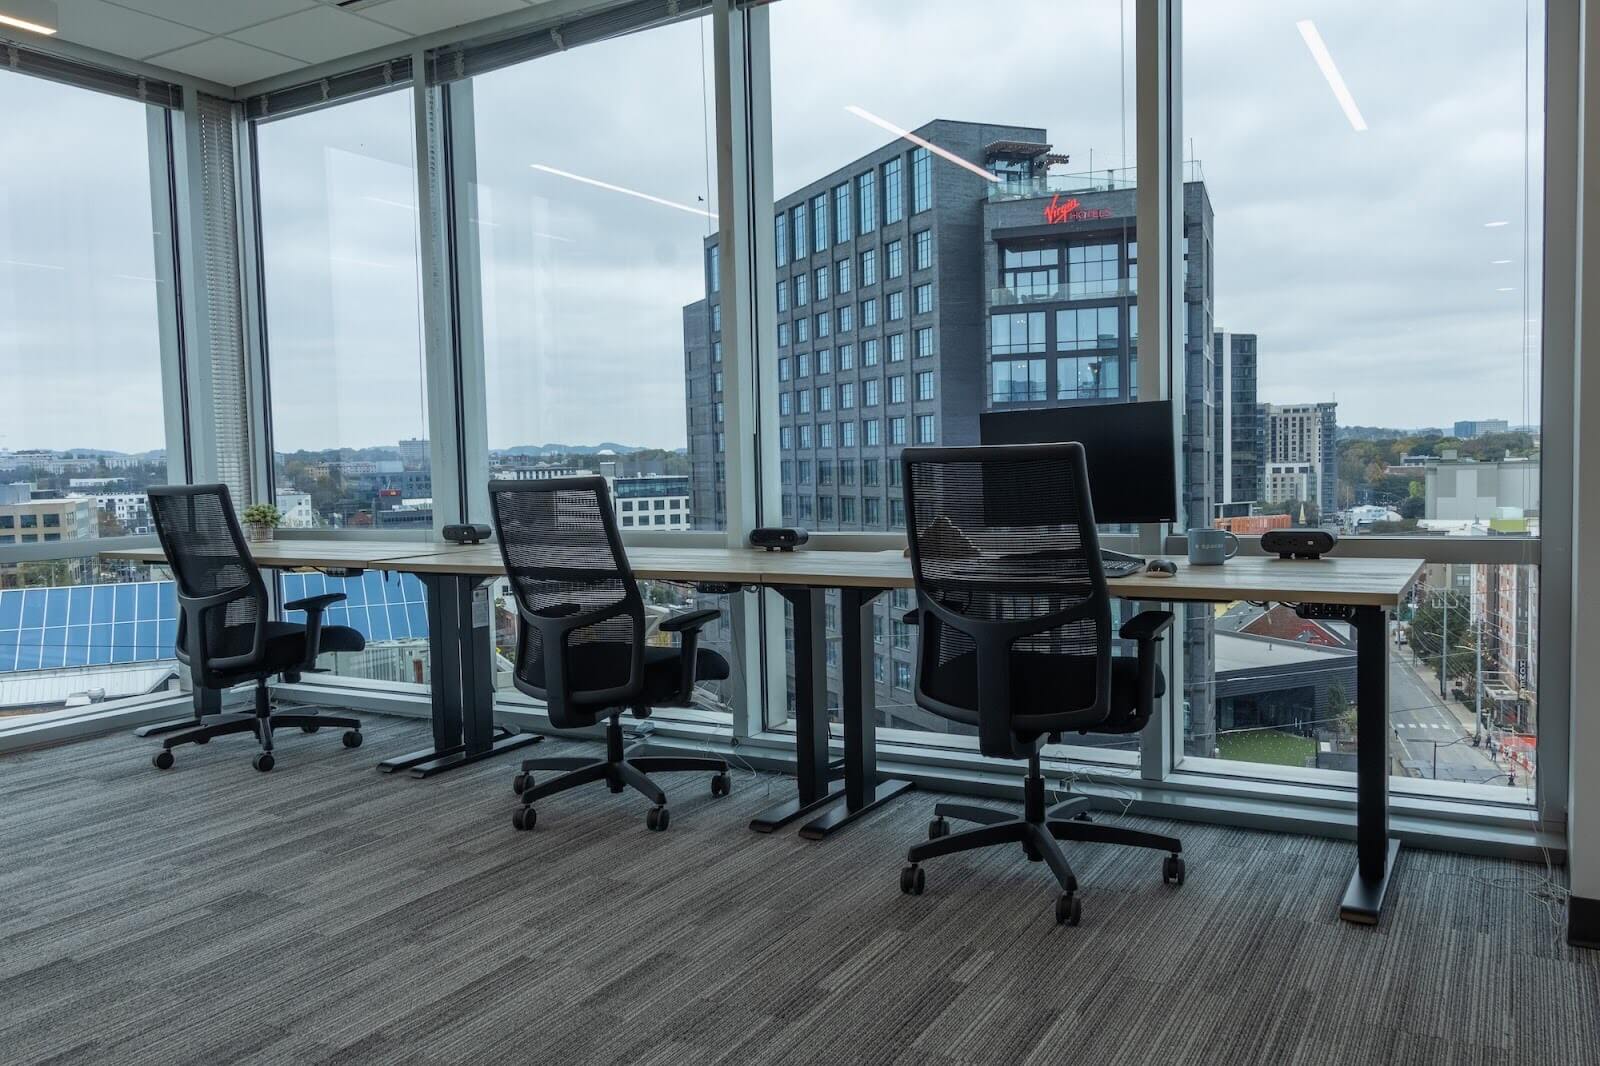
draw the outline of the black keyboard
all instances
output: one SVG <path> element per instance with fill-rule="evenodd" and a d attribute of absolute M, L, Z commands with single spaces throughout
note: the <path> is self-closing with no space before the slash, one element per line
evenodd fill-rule
<path fill-rule="evenodd" d="M 1102 564 L 1105 577 L 1110 578 L 1122 578 L 1136 575 L 1144 570 L 1146 562 L 1138 560 L 1105 559 Z"/>

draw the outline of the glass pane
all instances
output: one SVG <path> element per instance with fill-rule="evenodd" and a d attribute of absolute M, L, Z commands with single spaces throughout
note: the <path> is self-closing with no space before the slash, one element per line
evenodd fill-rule
<path fill-rule="evenodd" d="M 810 0 L 771 6 L 774 223 L 823 194 L 847 189 L 849 225 L 810 233 L 810 246 L 776 265 L 791 289 L 822 264 L 851 264 L 849 284 L 810 294 L 825 309 L 850 308 L 851 331 L 803 341 L 799 330 L 807 312 L 793 308 L 781 315 L 796 368 L 818 347 L 838 349 L 831 371 L 801 372 L 778 386 L 783 393 L 850 385 L 853 406 L 822 412 L 779 400 L 779 429 L 767 435 L 798 475 L 768 507 L 765 521 L 844 531 L 894 531 L 905 525 L 899 456 L 907 444 L 977 444 L 979 414 L 1012 403 L 1052 406 L 1122 396 L 1125 328 L 1111 327 L 1105 356 L 1114 366 L 1073 375 L 1070 393 L 1055 381 L 1054 310 L 1076 306 L 1080 294 L 1069 291 L 1065 248 L 1076 243 L 1097 250 L 1082 294 L 1119 316 L 1127 301 L 1123 250 L 1133 224 L 1133 5 L 1104 0 L 1073 4 L 1069 16 L 1048 0 L 974 4 L 964 0 Z M 875 600 L 877 703 L 880 724 L 926 732 L 960 729 L 916 707 L 911 695 L 914 638 L 897 620 L 911 602 L 906 591 Z M 951 78 L 951 56 L 1003 56 L 1004 77 Z M 838 473 L 832 484 L 808 483 L 799 473 L 827 461 Z M 1011 234 L 1049 226 L 1047 240 L 1021 240 Z M 830 662 L 831 702 L 837 707 L 838 668 Z M 828 624 L 837 656 L 837 604 Z M 830 57 L 825 77 L 816 64 L 819 55 Z"/>
<path fill-rule="evenodd" d="M 1190 520 L 1224 520 L 1242 534 L 1286 524 L 1326 525 L 1346 535 L 1403 533 L 1538 533 L 1543 83 L 1543 5 L 1501 0 L 1473 5 L 1470 19 L 1445 0 L 1396 5 L 1367 0 L 1325 7 L 1313 18 L 1269 0 L 1246 0 L 1222 23 L 1192 3 L 1184 27 L 1184 142 L 1204 165 L 1204 181 L 1188 186 L 1186 285 L 1206 302 L 1190 316 L 1187 343 L 1190 396 L 1188 441 L 1210 440 L 1208 461 L 1187 468 L 1191 498 L 1208 504 L 1210 513 Z"/>
<path fill-rule="evenodd" d="M 9 725 L 20 719 L 47 717 L 111 699 L 177 689 L 178 668 L 174 648 L 178 612 L 175 588 L 164 569 L 86 557 L 0 565 L 0 720 Z"/>
<path fill-rule="evenodd" d="M 261 232 L 277 503 L 293 526 L 312 528 L 432 528 L 432 494 L 422 353 L 421 303 L 411 99 L 403 90 L 258 125 Z"/>
<path fill-rule="evenodd" d="M 1530 565 L 1432 565 L 1392 624 L 1388 639 L 1391 775 L 1423 783 L 1418 787 L 1491 786 L 1499 799 L 1532 803 L 1536 765 L 1538 657 L 1537 616 L 1539 569 Z M 1213 759 L 1310 771 L 1334 771 L 1353 783 L 1357 721 L 1355 651 L 1349 625 L 1300 619 L 1291 608 L 1234 604 L 1189 608 L 1189 614 L 1214 617 L 1214 686 L 1188 686 L 1184 719 L 1185 769 L 1201 768 Z"/>
<path fill-rule="evenodd" d="M 668 530 L 721 528 L 725 523 L 724 371 L 710 59 L 710 19 L 701 18 L 594 44 L 477 77 L 473 81 L 478 261 L 488 400 L 487 438 L 494 477 L 541 477 L 558 470 L 588 470 L 611 477 L 617 491 L 674 500 L 667 512 L 623 527 Z M 796 212 L 792 229 L 797 243 L 812 211 Z M 807 290 L 798 281 L 792 289 L 796 305 L 807 303 Z M 529 108 L 529 101 L 559 99 L 561 108 Z M 595 93 L 571 94 L 577 84 L 597 86 Z M 825 222 L 826 202 L 816 204 L 815 218 Z"/>
<path fill-rule="evenodd" d="M 156 249 L 171 242 L 171 233 L 158 232 L 153 210 L 149 142 L 154 107 L 0 70 L 0 105 L 10 143 L 28 149 L 0 152 L 0 376 L 6 400 L 0 432 L 0 548 L 151 532 L 145 487 L 167 481 L 161 369 L 161 321 L 174 293 Z"/>
<path fill-rule="evenodd" d="M 593 44 L 477 77 L 473 80 L 478 266 L 488 402 L 487 437 L 492 477 L 536 478 L 593 472 L 608 477 L 623 534 L 724 528 L 727 464 L 725 367 L 717 211 L 710 19 L 700 18 Z M 683 584 L 643 582 L 650 643 L 674 643 L 654 626 L 677 609 L 720 608 L 725 613 L 702 631 L 701 646 L 727 658 L 734 677 L 697 687 L 694 708 L 724 714 L 742 688 L 742 597 L 702 594 Z M 496 608 L 497 688 L 511 691 L 519 625 L 514 598 L 504 580 L 491 587 Z M 811 312 L 812 296 L 829 292 L 833 281 L 820 264 L 783 289 L 783 300 L 800 308 L 806 338 L 831 332 L 833 322 Z M 812 230 L 827 232 L 832 211 L 824 196 L 775 224 L 776 238 L 804 254 Z M 560 109 L 529 109 L 528 100 L 564 99 Z M 573 84 L 595 85 L 598 91 L 573 96 Z"/>

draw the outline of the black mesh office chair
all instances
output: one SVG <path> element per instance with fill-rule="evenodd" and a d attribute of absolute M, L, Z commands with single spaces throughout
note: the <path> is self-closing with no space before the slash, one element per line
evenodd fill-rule
<path fill-rule="evenodd" d="M 254 759 L 256 770 L 269 771 L 274 766 L 273 728 L 298 726 L 310 734 L 325 726 L 346 729 L 342 743 L 350 749 L 361 745 L 361 724 L 357 719 L 308 713 L 273 714 L 266 682 L 274 674 L 294 682 L 302 672 L 313 670 L 320 651 L 360 651 L 364 646 L 363 634 L 349 627 L 322 625 L 325 608 L 344 599 L 343 593 L 329 593 L 284 604 L 284 609 L 305 611 L 306 624 L 272 621 L 264 580 L 249 551 L 225 485 L 170 485 L 147 490 L 157 534 L 175 577 L 181 611 L 176 639 L 178 659 L 189 665 L 193 684 L 218 691 L 245 681 L 256 681 L 253 716 L 223 715 L 218 721 L 166 737 L 153 761 L 159 770 L 173 767 L 173 747 L 187 743 L 204 744 L 218 736 L 253 731 L 261 749 Z"/>
<path fill-rule="evenodd" d="M 663 619 L 658 629 L 681 636 L 678 647 L 647 646 L 643 600 L 624 552 L 605 479 L 595 476 L 531 481 L 492 481 L 489 488 L 496 533 L 521 620 L 513 681 L 519 690 L 545 702 L 551 725 L 563 729 L 587 728 L 606 720 L 606 758 L 539 758 L 525 761 L 513 784 L 523 803 L 513 815 L 516 829 L 532 829 L 536 823 L 535 800 L 603 779 L 615 794 L 630 786 L 652 800 L 646 826 L 664 831 L 670 823 L 665 794 L 647 775 L 648 771 L 712 771 L 712 795 L 726 796 L 731 788 L 726 761 L 714 757 L 643 756 L 624 746 L 619 714 L 626 710 L 643 719 L 653 706 L 688 706 L 697 679 L 718 680 L 730 677 L 729 664 L 718 652 L 697 647 L 700 629 L 720 614 L 714 608 L 684 612 Z M 531 773 L 542 769 L 566 772 L 537 784 Z"/>
<path fill-rule="evenodd" d="M 1111 604 L 1102 568 L 1082 446 L 1069 443 L 977 448 L 907 448 L 902 455 L 909 543 L 918 605 L 905 619 L 919 626 L 915 699 L 920 707 L 977 729 L 984 756 L 1028 760 L 1022 817 L 972 805 L 939 803 L 927 842 L 912 847 L 900 880 L 903 892 L 920 895 L 925 883 L 923 860 L 1001 844 L 1021 844 L 1032 861 L 1045 861 L 1061 885 L 1055 914 L 1059 923 L 1077 925 L 1081 914 L 1076 880 L 1057 840 L 1126 844 L 1168 851 L 1162 878 L 1180 885 L 1185 875 L 1179 839 L 1088 821 L 1086 797 L 1076 796 L 1047 810 L 1038 749 L 1064 732 L 1134 733 L 1145 727 L 1165 686 L 1155 649 L 1174 618 L 1166 611 L 1144 611 L 1122 626 L 1120 637 L 1137 642 L 1136 658 L 1112 655 Z M 951 835 L 948 817 L 979 823 L 979 828 Z"/>

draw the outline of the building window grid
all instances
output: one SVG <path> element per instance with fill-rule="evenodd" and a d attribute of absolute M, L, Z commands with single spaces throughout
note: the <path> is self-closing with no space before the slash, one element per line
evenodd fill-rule
<path fill-rule="evenodd" d="M 828 247 L 828 195 L 826 191 L 812 199 L 812 233 L 813 251 L 820 253 Z"/>
<path fill-rule="evenodd" d="M 860 276 L 860 283 L 863 287 L 877 284 L 877 258 L 875 249 L 865 249 L 860 256 L 861 267 Z"/>
<path fill-rule="evenodd" d="M 914 353 L 916 358 L 929 358 L 935 353 L 934 336 L 934 328 L 929 326 L 917 328 L 914 332 Z"/>
<path fill-rule="evenodd" d="M 905 294 L 903 290 L 887 293 L 886 301 L 887 321 L 899 321 L 905 318 Z"/>
<path fill-rule="evenodd" d="M 931 155 L 925 147 L 918 147 L 911 152 L 912 168 L 912 214 L 928 211 L 931 207 Z"/>
<path fill-rule="evenodd" d="M 935 398 L 935 373 L 931 371 L 921 371 L 916 374 L 916 397 L 918 401 L 928 401 Z"/>
<path fill-rule="evenodd" d="M 802 204 L 793 208 L 791 212 L 791 222 L 793 233 L 793 258 L 798 263 L 806 258 L 809 253 L 807 233 L 806 205 Z"/>
<path fill-rule="evenodd" d="M 859 226 L 858 233 L 863 236 L 873 232 L 878 228 L 877 217 L 877 199 L 875 175 L 874 171 L 869 170 L 856 177 Z"/>
<path fill-rule="evenodd" d="M 851 186 L 849 182 L 843 182 L 833 189 L 834 205 L 834 238 L 836 243 L 845 243 L 853 238 L 853 207 L 851 197 Z"/>
<path fill-rule="evenodd" d="M 846 257 L 835 262 L 835 270 L 836 291 L 840 294 L 849 293 L 852 289 L 852 257 Z"/>
<path fill-rule="evenodd" d="M 904 271 L 904 257 L 903 242 L 898 239 L 888 241 L 884 247 L 885 259 L 885 278 L 894 279 L 901 277 Z"/>
<path fill-rule="evenodd" d="M 904 216 L 904 192 L 903 159 L 896 157 L 887 161 L 882 165 L 884 189 L 884 225 L 891 225 L 902 221 Z"/>

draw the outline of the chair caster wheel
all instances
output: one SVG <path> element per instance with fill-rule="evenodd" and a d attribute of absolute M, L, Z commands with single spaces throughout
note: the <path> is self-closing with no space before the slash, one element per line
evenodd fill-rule
<path fill-rule="evenodd" d="M 1167 857 L 1163 860 L 1162 873 L 1163 882 L 1179 886 L 1183 885 L 1185 881 L 1186 871 L 1184 860 L 1179 856 L 1174 854 Z"/>
<path fill-rule="evenodd" d="M 951 829 L 949 821 L 941 816 L 931 821 L 928 826 L 927 835 L 929 840 L 934 840 L 949 835 Z"/>
<path fill-rule="evenodd" d="M 514 793 L 520 796 L 529 788 L 534 785 L 534 780 L 531 774 L 527 772 L 518 772 L 513 779 L 512 785 Z"/>
<path fill-rule="evenodd" d="M 264 773 L 272 770 L 275 764 L 274 756 L 271 753 L 263 752 L 256 755 L 253 760 L 253 765 L 256 770 Z"/>
<path fill-rule="evenodd" d="M 152 762 L 155 768 L 162 770 L 170 769 L 174 764 L 174 757 L 172 753 L 169 749 L 163 749 L 153 757 Z"/>
<path fill-rule="evenodd" d="M 914 895 L 922 895 L 925 888 L 925 871 L 918 865 L 912 864 L 903 868 L 900 874 L 900 888 L 903 894 Z"/>
<path fill-rule="evenodd" d="M 320 730 L 320 724 L 314 723 L 307 723 L 300 726 L 301 731 L 306 734 L 314 734 Z"/>
<path fill-rule="evenodd" d="M 207 736 L 196 737 L 193 742 L 197 745 L 203 745 L 209 743 L 211 738 Z"/>
<path fill-rule="evenodd" d="M 726 771 L 713 776 L 711 780 L 711 796 L 716 797 L 727 797 L 731 791 L 731 777 Z"/>
<path fill-rule="evenodd" d="M 669 826 L 670 821 L 669 810 L 664 806 L 652 808 L 647 814 L 646 822 L 648 830 L 655 831 L 665 831 Z"/>
<path fill-rule="evenodd" d="M 1070 892 L 1061 894 L 1056 901 L 1055 916 L 1058 925 L 1077 926 L 1081 923 L 1081 900 Z"/>
<path fill-rule="evenodd" d="M 348 730 L 342 736 L 342 742 L 345 747 L 351 749 L 360 747 L 363 739 L 362 734 L 359 730 Z"/>
<path fill-rule="evenodd" d="M 514 828 L 521 832 L 531 830 L 536 826 L 537 820 L 536 810 L 530 806 L 524 806 L 514 811 L 513 822 Z"/>

